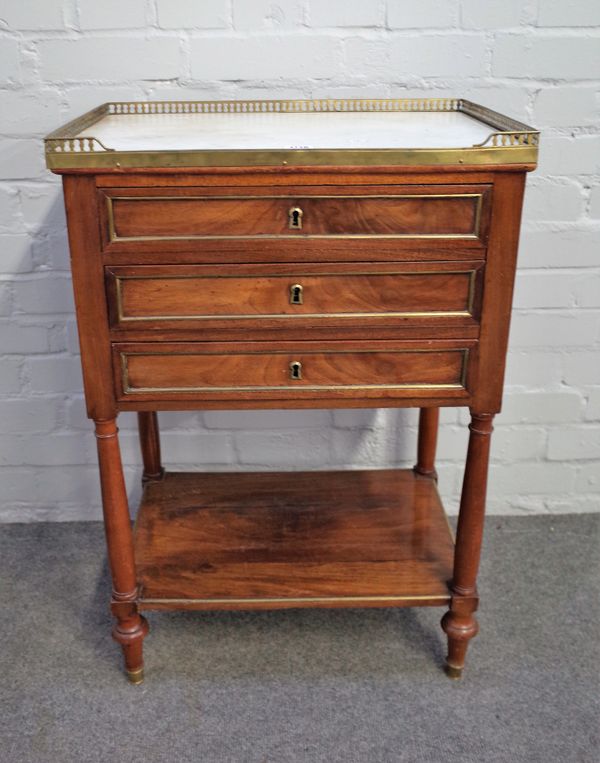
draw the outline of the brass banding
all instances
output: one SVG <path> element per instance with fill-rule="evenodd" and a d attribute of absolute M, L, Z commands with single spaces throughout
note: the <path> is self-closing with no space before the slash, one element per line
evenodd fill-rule
<path fill-rule="evenodd" d="M 99 169 L 118 167 L 128 168 L 143 167 L 153 168 L 271 166 L 369 166 L 433 166 L 470 165 L 480 166 L 506 164 L 535 165 L 538 157 L 538 145 L 524 145 L 512 147 L 488 146 L 478 148 L 446 149 L 384 149 L 276 150 L 254 151 L 248 150 L 170 151 L 159 152 L 137 151 L 121 152 L 111 151 L 60 153 L 52 149 L 46 151 L 46 164 L 50 170 L 71 169 L 89 167 Z"/>
<path fill-rule="evenodd" d="M 143 683 L 144 679 L 144 670 L 143 666 L 133 670 L 126 670 L 126 672 L 128 679 L 132 684 L 137 685 Z"/>
<path fill-rule="evenodd" d="M 142 598 L 138 600 L 139 604 L 148 606 L 157 605 L 214 604 L 220 605 L 225 604 L 262 604 L 287 602 L 292 603 L 309 603 L 379 601 L 384 602 L 425 600 L 430 601 L 439 601 L 443 603 L 450 601 L 451 595 L 440 594 L 436 595 L 402 595 L 381 595 L 347 596 L 313 597 L 233 598 L 203 598 L 199 599 L 149 598 Z"/>

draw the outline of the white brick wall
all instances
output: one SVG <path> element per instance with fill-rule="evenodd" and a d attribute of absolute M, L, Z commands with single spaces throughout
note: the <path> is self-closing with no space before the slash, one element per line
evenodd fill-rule
<path fill-rule="evenodd" d="M 99 494 L 93 437 L 84 413 L 60 182 L 43 168 L 42 135 L 100 102 L 112 99 L 178 98 L 462 95 L 534 124 L 544 131 L 539 169 L 528 181 L 504 411 L 498 418 L 493 442 L 489 508 L 496 513 L 595 511 L 600 507 L 600 11 L 598 0 L 504 0 L 500 3 L 460 0 L 385 1 L 261 0 L 63 0 L 0 0 L 0 340 L 0 477 L 2 481 L 1 521 L 98 518 Z M 168 413 L 160 415 L 166 464 L 215 469 L 366 467 L 412 463 L 416 438 L 416 412 L 402 410 Z M 456 510 L 466 443 L 466 411 L 443 411 L 439 448 L 440 485 L 450 508 Z M 134 416 L 128 413 L 120 418 L 127 483 L 134 501 L 139 493 L 139 460 Z"/>

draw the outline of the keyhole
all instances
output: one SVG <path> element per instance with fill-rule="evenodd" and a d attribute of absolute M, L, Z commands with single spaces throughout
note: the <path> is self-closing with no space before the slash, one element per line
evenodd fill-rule
<path fill-rule="evenodd" d="M 289 229 L 302 229 L 302 222 L 303 212 L 300 207 L 291 207 L 288 213 L 289 219 Z"/>
<path fill-rule="evenodd" d="M 302 364 L 298 361 L 294 361 L 290 363 L 290 378 L 293 380 L 298 380 L 302 378 Z"/>
<path fill-rule="evenodd" d="M 303 304 L 303 287 L 299 284 L 295 284 L 290 287 L 290 304 Z"/>

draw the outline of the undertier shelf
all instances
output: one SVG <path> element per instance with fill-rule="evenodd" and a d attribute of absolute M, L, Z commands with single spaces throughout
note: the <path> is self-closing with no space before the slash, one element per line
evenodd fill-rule
<path fill-rule="evenodd" d="M 167 473 L 162 480 L 146 484 L 135 527 L 135 552 L 141 609 L 263 609 L 289 607 L 338 607 L 441 605 L 448 603 L 454 550 L 453 538 L 434 481 L 407 470 L 371 470 L 361 471 L 260 473 Z"/>

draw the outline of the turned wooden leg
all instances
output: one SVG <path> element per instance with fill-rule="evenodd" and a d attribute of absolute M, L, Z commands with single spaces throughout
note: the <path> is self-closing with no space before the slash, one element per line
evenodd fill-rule
<path fill-rule="evenodd" d="M 439 418 L 439 408 L 421 408 L 419 418 L 418 443 L 418 453 L 417 462 L 414 467 L 414 471 L 419 474 L 431 477 L 437 480 L 437 473 L 435 469 L 435 458 L 437 442 Z"/>
<path fill-rule="evenodd" d="M 112 632 L 113 638 L 122 646 L 127 674 L 132 683 L 141 683 L 143 679 L 142 641 L 148 631 L 148 623 L 137 611 L 137 592 L 132 531 L 118 439 L 116 419 L 95 420 L 95 433 L 97 440 L 104 519 L 109 563 L 113 584 L 111 610 L 117 621 Z"/>
<path fill-rule="evenodd" d="M 489 455 L 494 414 L 480 414 L 471 412 L 470 435 L 458 520 L 453 577 L 451 584 L 452 597 L 449 611 L 443 617 L 442 626 L 448 637 L 447 674 L 454 678 L 460 678 L 463 669 L 468 642 L 478 633 L 478 624 L 473 614 L 478 606 L 476 580 L 479 564 L 483 531 Z"/>
<path fill-rule="evenodd" d="M 164 475 L 164 470 L 161 463 L 160 438 L 157 414 L 155 411 L 138 412 L 138 424 L 139 434 L 143 463 L 143 473 L 142 482 L 158 480 L 162 479 Z"/>

